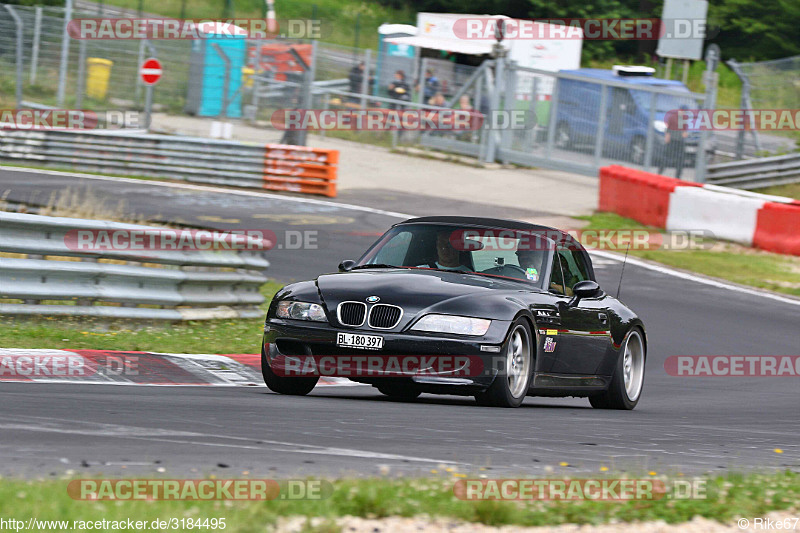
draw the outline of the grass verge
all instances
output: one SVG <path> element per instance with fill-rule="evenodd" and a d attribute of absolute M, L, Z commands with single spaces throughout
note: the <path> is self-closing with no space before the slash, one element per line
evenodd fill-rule
<path fill-rule="evenodd" d="M 263 321 L 259 319 L 214 320 L 136 327 L 130 322 L 112 322 L 90 318 L 44 317 L 33 319 L 15 319 L 3 316 L 0 320 L 0 347 L 12 348 L 81 349 L 100 349 L 117 350 L 121 347 L 133 351 L 151 351 L 177 353 L 257 353 L 261 340 Z M 284 284 L 271 281 L 261 286 L 261 292 L 266 299 L 262 307 L 266 315 L 266 308 L 272 297 Z"/>
<path fill-rule="evenodd" d="M 677 268 L 741 284 L 800 297 L 800 257 L 772 253 L 745 247 L 736 244 L 716 241 L 710 249 L 690 250 L 630 250 L 630 255 L 654 261 Z M 590 216 L 577 217 L 590 223 L 583 229 L 598 230 L 645 229 L 662 233 L 666 232 L 657 228 L 647 226 L 612 213 L 596 213 Z"/>
<path fill-rule="evenodd" d="M 468 501 L 457 499 L 453 491 L 455 477 L 345 479 L 332 481 L 333 490 L 329 498 L 318 500 L 277 500 L 262 502 L 204 501 L 119 501 L 72 501 L 66 490 L 70 479 L 29 481 L 7 479 L 0 481 L 0 513 L 3 517 L 26 521 L 31 517 L 41 520 L 151 520 L 226 518 L 226 531 L 235 532 L 264 531 L 266 526 L 276 523 L 279 517 L 298 516 L 323 518 L 332 524 L 335 519 L 346 515 L 368 518 L 430 516 L 494 525 L 542 526 L 566 523 L 593 524 L 663 520 L 668 523 L 682 523 L 697 516 L 732 524 L 740 517 L 762 516 L 769 511 L 791 510 L 800 500 L 800 474 L 787 471 L 773 474 L 730 475 L 705 479 L 705 498 L 680 499 L 669 496 L 659 500 L 631 501 Z M 674 480 L 664 479 L 668 488 Z"/>
<path fill-rule="evenodd" d="M 800 200 L 800 183 L 794 183 L 796 184 L 791 184 L 771 187 L 757 190 L 756 192 L 773 195 L 783 196 Z"/>

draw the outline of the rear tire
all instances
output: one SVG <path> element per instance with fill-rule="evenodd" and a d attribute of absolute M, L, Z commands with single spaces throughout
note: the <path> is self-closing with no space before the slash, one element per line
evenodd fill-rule
<path fill-rule="evenodd" d="M 646 351 L 641 330 L 634 328 L 628 334 L 620 351 L 616 368 L 610 384 L 607 390 L 599 394 L 589 396 L 589 400 L 593 408 L 604 409 L 631 410 L 635 408 L 641 396 L 644 380 L 646 357 Z"/>
<path fill-rule="evenodd" d="M 268 388 L 274 392 L 281 394 L 299 396 L 306 395 L 311 392 L 318 382 L 319 377 L 290 377 L 278 376 L 270 367 L 263 347 L 262 346 L 261 362 L 263 379 Z"/>
<path fill-rule="evenodd" d="M 506 369 L 496 376 L 491 386 L 485 391 L 475 395 L 476 403 L 481 406 L 504 407 L 518 407 L 523 401 L 530 385 L 538 342 L 532 332 L 527 320 L 520 318 L 511 325 L 507 339 L 503 347 L 503 351 L 506 355 Z"/>

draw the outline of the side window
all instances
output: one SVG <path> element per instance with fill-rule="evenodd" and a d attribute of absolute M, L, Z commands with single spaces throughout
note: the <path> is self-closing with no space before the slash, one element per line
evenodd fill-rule
<path fill-rule="evenodd" d="M 589 274 L 589 270 L 585 262 L 585 255 L 581 252 L 576 251 L 572 251 L 572 255 L 576 265 L 581 275 L 582 280 L 590 280 Z"/>
<path fill-rule="evenodd" d="M 565 294 L 564 281 L 563 273 L 559 253 L 554 253 L 551 277 L 549 285 L 549 289 L 560 294 Z"/>
<path fill-rule="evenodd" d="M 579 251 L 570 249 L 562 245 L 559 245 L 558 254 L 560 257 L 567 290 L 567 294 L 571 293 L 571 289 L 579 282 L 589 279 L 587 269 L 582 255 Z"/>

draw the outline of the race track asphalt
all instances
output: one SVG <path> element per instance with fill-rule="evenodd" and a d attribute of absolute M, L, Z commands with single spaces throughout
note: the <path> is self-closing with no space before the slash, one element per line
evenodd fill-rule
<path fill-rule="evenodd" d="M 629 262 L 621 299 L 640 314 L 648 328 L 649 350 L 644 397 L 633 412 L 593 411 L 585 399 L 528 398 L 520 409 L 508 410 L 477 407 L 470 398 L 424 395 L 416 403 L 391 402 L 370 387 L 319 387 L 307 397 L 282 397 L 260 387 L 153 387 L 0 383 L 0 475 L 58 475 L 69 469 L 83 475 L 151 475 L 162 469 L 174 475 L 239 475 L 246 470 L 255 476 L 378 474 L 386 465 L 393 472 L 425 475 L 444 466 L 491 475 L 573 474 L 598 472 L 601 466 L 625 471 L 693 474 L 756 469 L 800 469 L 800 378 L 693 378 L 668 376 L 663 365 L 669 355 L 800 355 L 800 304 L 712 285 Z M 354 258 L 398 217 L 325 201 L 312 203 L 275 195 L 266 196 L 168 188 L 144 181 L 105 181 L 0 169 L 0 192 L 7 191 L 7 200 L 45 203 L 51 191 L 71 187 L 89 188 L 98 197 L 124 201 L 131 213 L 178 216 L 184 222 L 219 228 L 269 228 L 280 236 L 285 230 L 320 231 L 318 250 L 271 250 L 269 274 L 282 282 L 332 271 L 341 259 Z M 535 219 L 537 213 L 516 213 L 486 206 L 452 205 L 441 202 L 441 212 Z M 595 260 L 600 286 L 615 293 L 621 264 L 604 256 Z M 428 214 L 437 207 L 432 199 L 409 194 L 392 209 L 403 213 Z"/>

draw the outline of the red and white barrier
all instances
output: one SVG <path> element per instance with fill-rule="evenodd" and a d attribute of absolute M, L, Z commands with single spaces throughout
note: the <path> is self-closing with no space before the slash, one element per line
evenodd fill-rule
<path fill-rule="evenodd" d="M 718 238 L 785 254 L 800 255 L 800 201 L 710 185 L 687 182 L 634 169 L 614 165 L 601 168 L 600 175 L 599 210 L 616 213 L 645 224 L 670 230 L 701 230 L 710 231 Z"/>

